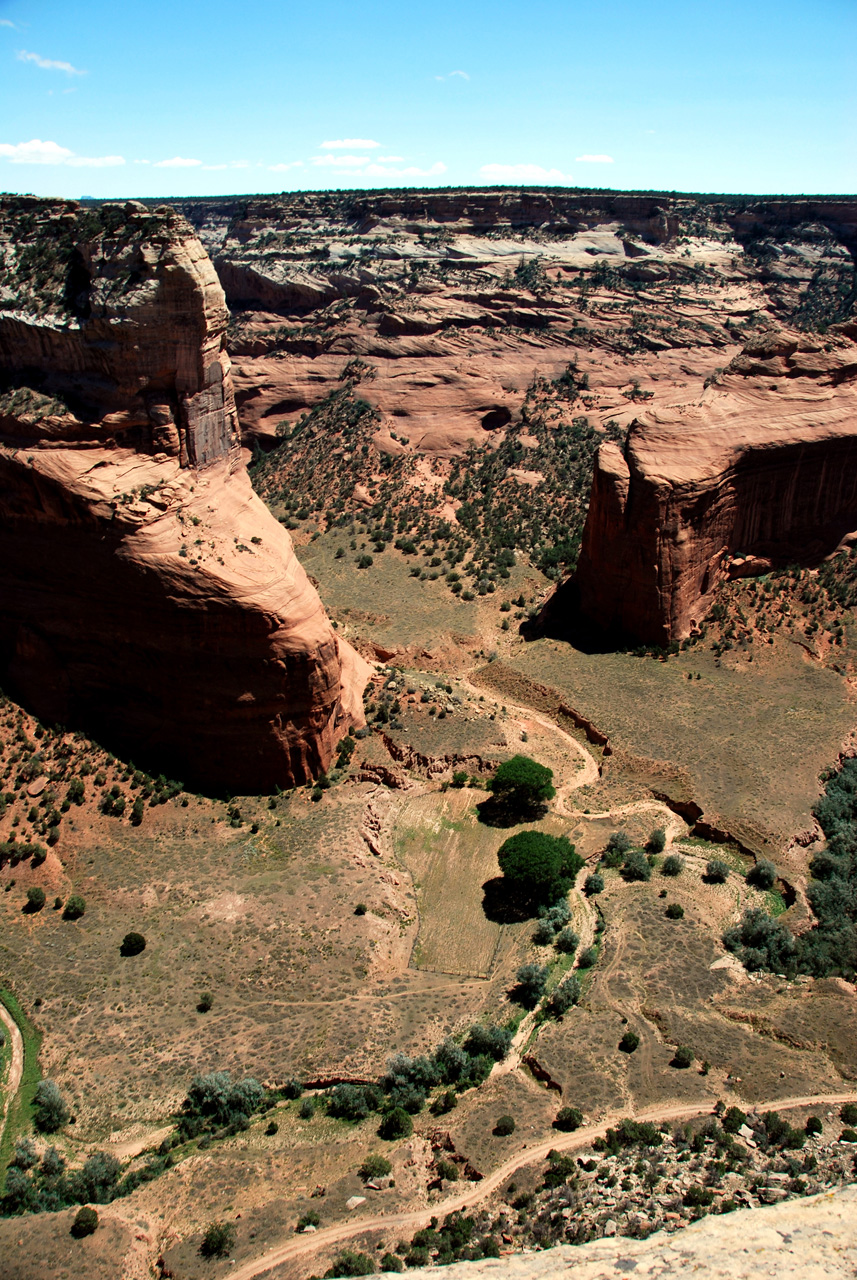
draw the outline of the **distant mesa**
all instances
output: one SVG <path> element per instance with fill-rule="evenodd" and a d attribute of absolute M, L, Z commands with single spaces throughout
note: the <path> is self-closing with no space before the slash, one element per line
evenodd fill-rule
<path fill-rule="evenodd" d="M 83 728 L 113 747 L 196 785 L 248 792 L 301 783 L 325 769 L 347 725 L 362 721 L 363 663 L 335 633 L 282 528 L 253 493 L 243 464 L 225 334 L 227 317 L 224 295 L 211 261 L 191 227 L 169 207 L 153 210 L 134 202 L 85 211 L 73 202 L 8 197 L 0 201 L 0 251 L 4 258 L 0 321 L 0 682 L 43 720 Z"/>
<path fill-rule="evenodd" d="M 709 610 L 718 584 L 728 578 L 755 574 L 790 564 L 815 565 L 857 536 L 857 323 L 833 325 L 824 339 L 772 329 L 754 339 L 704 392 L 701 401 L 645 413 L 632 422 L 624 451 L 610 442 L 600 446 L 576 577 L 583 613 L 604 629 L 665 647 L 694 633 Z"/>

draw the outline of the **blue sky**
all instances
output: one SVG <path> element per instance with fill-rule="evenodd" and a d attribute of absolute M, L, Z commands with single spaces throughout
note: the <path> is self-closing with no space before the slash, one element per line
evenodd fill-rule
<path fill-rule="evenodd" d="M 857 181 L 857 0 L 660 0 L 659 4 L 582 0 L 437 0 L 417 5 L 404 0 L 230 0 L 151 0 L 145 5 L 109 0 L 0 0 L 0 190 L 64 196 L 170 196 L 356 187 L 540 184 L 761 193 L 855 192 Z"/>

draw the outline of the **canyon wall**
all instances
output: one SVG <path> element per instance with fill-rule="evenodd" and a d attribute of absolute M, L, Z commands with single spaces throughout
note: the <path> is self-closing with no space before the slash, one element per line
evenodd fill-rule
<path fill-rule="evenodd" d="M 225 335 L 228 313 L 215 269 L 191 227 L 170 208 L 153 210 L 132 202 L 83 211 L 74 203 L 6 197 L 0 211 L 0 681 L 44 720 L 80 727 L 150 768 L 175 774 L 190 784 L 244 793 L 300 783 L 323 771 L 348 724 L 361 721 L 362 662 L 337 637 L 282 528 L 253 493 L 243 464 Z"/>
<path fill-rule="evenodd" d="M 748 344 L 695 403 L 683 403 L 640 415 L 631 426 L 624 451 L 610 443 L 600 446 L 577 573 L 583 611 L 603 629 L 662 646 L 687 637 L 701 625 L 720 581 L 794 563 L 815 565 L 842 545 L 857 528 L 857 347 L 853 322 L 830 332 L 826 340 L 771 330 Z"/>

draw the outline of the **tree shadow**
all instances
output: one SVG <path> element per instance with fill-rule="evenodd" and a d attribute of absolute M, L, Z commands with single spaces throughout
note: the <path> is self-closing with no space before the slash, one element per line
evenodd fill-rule
<path fill-rule="evenodd" d="M 540 804 L 524 808 L 518 803 L 513 805 L 502 796 L 491 795 L 476 806 L 479 822 L 490 827 L 504 829 L 540 820 L 548 813 L 547 804 Z"/>
<path fill-rule="evenodd" d="M 538 913 L 535 903 L 522 898 L 519 890 L 510 887 L 509 882 L 501 875 L 483 882 L 483 899 L 482 906 L 486 918 L 495 923 L 504 924 L 520 923 L 534 917 Z"/>

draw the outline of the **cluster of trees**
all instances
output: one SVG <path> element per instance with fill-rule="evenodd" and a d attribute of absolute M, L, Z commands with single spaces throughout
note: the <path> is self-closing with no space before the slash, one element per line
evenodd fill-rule
<path fill-rule="evenodd" d="M 157 1177 L 171 1162 L 169 1156 L 152 1156 L 143 1167 L 122 1177 L 120 1163 L 112 1154 L 97 1151 L 88 1157 L 80 1169 L 68 1171 L 65 1160 L 55 1147 L 49 1146 L 40 1159 L 31 1138 L 21 1138 L 16 1144 L 12 1160 L 6 1172 L 5 1192 L 0 1203 L 0 1212 L 6 1216 L 27 1213 L 54 1212 L 75 1204 L 93 1203 L 104 1204 L 130 1193 L 138 1186 Z"/>
<path fill-rule="evenodd" d="M 274 1103 L 260 1082 L 250 1076 L 234 1082 L 229 1072 L 222 1071 L 208 1073 L 194 1077 L 178 1117 L 177 1132 L 182 1141 L 205 1134 L 212 1136 L 226 1136 L 249 1128 L 250 1117 Z"/>
<path fill-rule="evenodd" d="M 413 1057 L 397 1053 L 388 1062 L 386 1072 L 376 1085 L 339 1084 L 327 1094 L 327 1112 L 337 1118 L 353 1121 L 365 1120 L 372 1112 L 381 1114 L 381 1135 L 390 1139 L 408 1136 L 413 1126 L 410 1117 L 423 1110 L 431 1090 L 445 1085 L 451 1097 L 444 1093 L 432 1105 L 436 1111 L 447 1111 L 455 1104 L 455 1093 L 477 1086 L 488 1076 L 495 1062 L 502 1060 L 508 1052 L 512 1037 L 511 1031 L 500 1026 L 475 1024 L 461 1045 L 448 1038 L 432 1054 Z"/>
<path fill-rule="evenodd" d="M 826 849 L 815 856 L 810 865 L 811 876 L 808 897 L 817 921 L 814 927 L 797 939 L 781 921 L 772 918 L 758 908 L 749 908 L 738 924 L 725 931 L 723 942 L 751 970 L 765 969 L 784 974 L 807 973 L 819 977 L 834 974 L 853 980 L 857 971 L 857 759 L 848 759 L 839 771 L 827 779 L 825 794 L 815 807 L 815 815 L 826 837 Z M 760 859 L 747 877 L 764 890 L 773 886 L 776 872 L 772 864 Z"/>
<path fill-rule="evenodd" d="M 506 883 L 520 905 L 535 908 L 560 902 L 567 896 L 583 863 L 583 859 L 576 853 L 575 848 L 566 837 L 559 837 L 536 831 L 520 832 L 506 840 L 498 851 L 498 861 Z"/>

